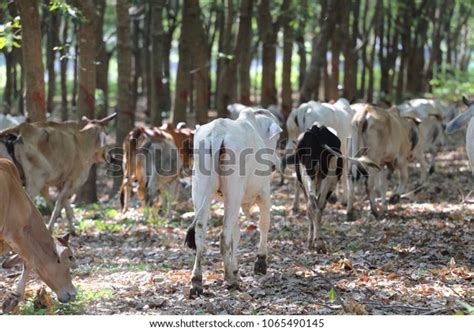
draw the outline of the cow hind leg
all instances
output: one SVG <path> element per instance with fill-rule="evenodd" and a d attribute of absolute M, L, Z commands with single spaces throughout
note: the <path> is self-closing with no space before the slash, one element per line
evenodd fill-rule
<path fill-rule="evenodd" d="M 75 219 L 73 209 L 72 209 L 70 200 L 68 199 L 65 203 L 66 216 L 67 216 L 68 223 L 69 233 L 74 236 L 77 236 L 77 233 L 75 231 L 74 225 Z"/>
<path fill-rule="evenodd" d="M 259 224 L 260 238 L 257 256 L 257 261 L 255 262 L 254 269 L 255 274 L 266 274 L 267 270 L 267 264 L 268 246 L 267 248 L 268 234 L 269 230 L 271 221 L 270 216 L 270 211 L 271 205 L 270 196 L 266 195 L 265 197 L 262 197 L 257 200 L 257 203 L 259 207 L 260 215 Z"/>
<path fill-rule="evenodd" d="M 237 249 L 240 238 L 239 219 L 238 220 L 241 203 L 241 193 L 237 196 L 227 196 L 224 201 L 225 207 L 225 211 L 223 224 L 223 229 L 220 240 L 220 247 L 223 258 L 224 265 L 225 279 L 228 288 L 235 289 L 239 287 L 239 283 L 237 259 Z"/>

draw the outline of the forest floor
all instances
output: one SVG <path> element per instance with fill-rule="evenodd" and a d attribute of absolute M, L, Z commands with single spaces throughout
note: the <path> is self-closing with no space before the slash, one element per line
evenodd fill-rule
<path fill-rule="evenodd" d="M 273 190 L 272 224 L 269 237 L 269 267 L 266 276 L 254 276 L 253 267 L 258 239 L 258 209 L 253 209 L 251 218 L 240 216 L 241 241 L 238 249 L 241 291 L 229 291 L 224 287 L 222 260 L 219 251 L 219 236 L 223 214 L 222 203 L 213 203 L 207 242 L 207 252 L 203 262 L 205 295 L 196 299 L 188 299 L 194 252 L 183 245 L 186 229 L 194 216 L 190 201 L 173 206 L 172 219 L 166 219 L 149 210 L 133 209 L 123 215 L 119 211 L 118 199 L 76 209 L 78 237 L 71 238 L 77 261 L 73 273 L 73 280 L 79 291 L 78 301 L 62 305 L 55 303 L 42 307 L 34 304 L 36 292 L 43 284 L 35 278 L 28 283 L 26 300 L 15 312 L 19 314 L 316 314 L 465 314 L 474 304 L 474 205 L 462 201 L 474 186 L 463 148 L 459 147 L 438 155 L 438 169 L 429 179 L 424 190 L 396 205 L 390 205 L 387 213 L 377 221 L 369 214 L 367 201 L 361 196 L 355 207 L 360 211 L 356 221 L 347 222 L 344 207 L 338 202 L 328 205 L 324 213 L 323 236 L 329 252 L 323 255 L 308 250 L 305 242 L 308 225 L 303 198 L 299 214 L 293 215 L 291 211 L 293 192 L 291 179 L 283 186 L 278 186 L 279 176 L 275 175 Z M 0 269 L 0 303 L 14 286 L 21 269 L 17 267 L 8 270 Z M 65 224 L 60 220 L 58 234 Z M 418 183 L 412 181 L 409 188 L 414 188 Z M 412 178 L 416 178 L 416 170 L 412 169 Z"/>

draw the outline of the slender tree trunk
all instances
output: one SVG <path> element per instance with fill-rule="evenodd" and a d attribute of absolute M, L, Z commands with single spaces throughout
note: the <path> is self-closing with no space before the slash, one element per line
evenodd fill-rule
<path fill-rule="evenodd" d="M 59 45 L 59 31 L 60 17 L 58 11 L 48 12 L 49 20 L 47 40 L 47 64 L 48 80 L 47 103 L 47 112 L 52 114 L 54 107 L 54 99 L 56 88 L 56 75 L 55 70 L 56 52 L 55 47 Z"/>
<path fill-rule="evenodd" d="M 275 21 L 273 21 L 271 13 L 270 0 L 260 0 L 258 7 L 258 15 L 259 31 L 262 42 L 262 80 L 261 105 L 264 107 L 277 104 L 277 91 L 275 83 L 276 73 L 276 47 L 278 32 L 282 23 L 283 16 L 289 7 L 290 1 L 288 0 L 284 0 L 281 6 L 279 15 Z"/>
<path fill-rule="evenodd" d="M 332 33 L 329 29 L 332 19 L 333 1 L 323 0 L 321 2 L 321 14 L 320 19 L 321 25 L 319 34 L 313 38 L 312 45 L 312 52 L 310 65 L 305 77 L 305 79 L 300 94 L 300 103 L 306 102 L 314 98 L 318 99 L 318 96 L 321 78 L 321 68 L 326 63 L 325 59 L 327 50 L 327 45 Z"/>
<path fill-rule="evenodd" d="M 116 148 L 122 147 L 123 142 L 128 133 L 134 128 L 134 107 L 131 88 L 132 82 L 131 67 L 132 61 L 130 17 L 128 12 L 129 8 L 129 4 L 128 0 L 117 0 L 116 4 L 117 26 L 117 57 L 118 75 L 117 106 L 117 125 Z M 113 195 L 117 192 L 121 182 L 123 174 L 119 176 L 114 177 L 114 186 L 112 190 Z"/>
<path fill-rule="evenodd" d="M 86 116 L 91 119 L 95 117 L 95 99 L 96 77 L 96 64 L 95 64 L 97 52 L 96 32 L 97 14 L 93 1 L 80 0 L 76 2 L 76 6 L 80 9 L 84 16 L 86 21 L 78 27 L 77 41 L 79 50 L 78 65 L 78 96 L 77 103 L 78 117 Z M 87 181 L 80 190 L 76 196 L 76 200 L 85 203 L 92 203 L 97 201 L 96 178 L 96 167 L 93 165 Z"/>
<path fill-rule="evenodd" d="M 142 91 L 146 97 L 146 106 L 145 113 L 151 120 L 152 114 L 151 115 L 153 105 L 152 104 L 153 83 L 152 79 L 152 59 L 153 57 L 151 52 L 152 44 L 151 12 L 151 6 L 154 1 L 150 1 L 145 4 L 145 16 L 143 30 L 143 59 L 142 66 L 144 70 L 141 72 L 142 80 Z"/>
<path fill-rule="evenodd" d="M 78 32 L 78 28 L 77 23 L 74 23 L 73 29 L 74 31 L 73 35 L 75 36 L 74 58 L 73 67 L 73 79 L 72 98 L 71 102 L 73 109 L 74 107 L 74 111 L 77 111 L 77 101 L 78 79 L 78 67 L 79 51 Z"/>
<path fill-rule="evenodd" d="M 292 93 L 291 75 L 292 71 L 292 63 L 293 41 L 293 29 L 291 25 L 291 16 L 292 12 L 288 11 L 289 12 L 284 14 L 283 29 L 283 57 L 282 80 L 282 84 L 281 97 L 282 101 L 281 112 L 285 119 L 287 118 L 291 111 L 293 106 Z"/>
<path fill-rule="evenodd" d="M 210 84 L 209 67 L 210 60 L 208 51 L 209 47 L 208 36 L 201 19 L 201 10 L 198 3 L 196 7 L 196 11 L 193 11 L 193 22 L 195 34 L 194 42 L 195 56 L 193 61 L 192 78 L 194 83 L 195 93 L 195 103 L 196 123 L 201 125 L 208 122 L 209 88 Z"/>
<path fill-rule="evenodd" d="M 179 61 L 176 81 L 174 106 L 171 118 L 171 121 L 175 124 L 186 121 L 186 112 L 191 91 L 190 92 L 191 78 L 190 72 L 192 68 L 192 62 L 191 62 L 194 50 L 192 46 L 194 42 L 193 38 L 195 35 L 192 22 L 193 10 L 199 5 L 197 0 L 189 0 L 183 8 L 182 15 L 182 19 L 181 32 L 179 42 Z"/>
<path fill-rule="evenodd" d="M 139 80 L 141 76 L 141 57 L 142 47 L 140 47 L 140 40 L 141 36 L 140 29 L 140 20 L 134 18 L 132 22 L 132 29 L 131 38 L 133 43 L 132 54 L 133 58 L 132 63 L 132 71 L 131 73 L 132 77 L 131 92 L 132 104 L 136 105 L 138 101 L 138 88 Z"/>
<path fill-rule="evenodd" d="M 251 105 L 250 91 L 251 83 L 250 73 L 250 69 L 252 58 L 252 17 L 253 1 L 249 1 L 249 4 L 247 8 L 247 12 L 241 14 L 241 18 L 239 22 L 239 30 L 242 25 L 243 32 L 240 37 L 242 40 L 242 50 L 238 53 L 240 54 L 239 73 L 239 100 L 241 104 L 247 105 Z M 242 16 L 243 15 L 248 15 L 246 16 Z"/>
<path fill-rule="evenodd" d="M 163 83 L 163 60 L 164 50 L 163 52 L 164 45 L 163 16 L 163 12 L 166 0 L 151 1 L 151 20 L 150 24 L 151 44 L 151 54 L 154 54 L 151 58 L 151 122 L 152 126 L 160 126 L 162 123 L 162 112 L 166 110 L 164 107 L 165 97 L 165 93 Z"/>
<path fill-rule="evenodd" d="M 37 1 L 33 0 L 25 0 L 17 2 L 20 14 L 22 25 L 22 46 L 23 62 L 22 71 L 24 71 L 25 83 L 24 99 L 25 107 L 25 111 L 29 120 L 33 122 L 46 120 L 45 84 L 44 79 L 44 68 L 42 60 L 41 39 L 41 32 L 40 19 L 38 10 Z"/>
<path fill-rule="evenodd" d="M 98 90 L 102 90 L 103 96 L 103 100 L 101 100 L 100 107 L 98 107 L 97 117 L 99 118 L 103 117 L 107 114 L 108 106 L 108 75 L 109 61 L 110 57 L 107 51 L 106 44 L 104 40 L 104 31 L 103 33 L 104 18 L 106 7 L 106 0 L 96 0 L 95 3 L 97 9 L 98 17 L 96 33 L 97 46 L 96 71 L 97 69 L 96 79 L 96 87 Z"/>
<path fill-rule="evenodd" d="M 61 117 L 62 121 L 68 120 L 68 101 L 67 80 L 67 74 L 68 58 L 66 55 L 67 49 L 66 51 L 65 46 L 68 42 L 68 38 L 69 18 L 67 17 L 63 17 L 62 22 L 61 44 L 64 46 L 60 50 L 60 68 L 61 90 Z"/>
<path fill-rule="evenodd" d="M 335 17 L 334 25 L 328 28 L 334 31 L 332 35 L 331 44 L 331 74 L 329 82 L 330 82 L 329 97 L 330 100 L 337 100 L 339 97 L 338 87 L 339 83 L 339 67 L 340 61 L 339 57 L 341 52 L 342 42 L 342 34 L 341 30 L 342 16 L 342 11 L 338 11 L 334 13 Z"/>
<path fill-rule="evenodd" d="M 296 33 L 296 37 L 295 39 L 297 46 L 297 51 L 299 59 L 299 67 L 298 88 L 300 91 L 303 86 L 305 78 L 307 67 L 306 51 L 305 42 L 305 35 L 307 16 L 308 2 L 307 0 L 303 0 L 299 2 L 298 11 L 301 11 L 298 21 L 298 25 Z"/>

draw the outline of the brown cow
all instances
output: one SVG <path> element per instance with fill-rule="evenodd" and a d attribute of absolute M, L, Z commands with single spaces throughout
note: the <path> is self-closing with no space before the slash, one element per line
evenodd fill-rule
<path fill-rule="evenodd" d="M 76 291 L 72 283 L 70 272 L 70 264 L 73 256 L 67 242 L 67 237 L 54 239 L 48 231 L 39 212 L 23 189 L 18 171 L 12 162 L 0 158 L 0 255 L 10 250 L 15 251 L 23 260 L 23 272 L 17 288 L 15 294 L 3 304 L 3 311 L 7 313 L 11 311 L 23 297 L 27 280 L 31 271 L 36 271 L 42 280 L 56 293 L 59 300 L 64 303 L 75 299 Z"/>
<path fill-rule="evenodd" d="M 185 123 L 179 123 L 176 128 L 172 123 L 165 123 L 159 128 L 172 136 L 176 146 L 177 146 L 182 161 L 183 169 L 191 169 L 192 165 L 193 155 L 193 139 L 195 130 L 188 128 L 184 127 Z"/>
<path fill-rule="evenodd" d="M 386 179 L 390 171 L 398 170 L 400 177 L 400 182 L 394 194 L 391 198 L 392 203 L 398 201 L 400 194 L 404 192 L 406 188 L 408 179 L 408 162 L 411 157 L 413 148 L 415 147 L 418 134 L 414 126 L 410 125 L 411 120 L 402 118 L 395 107 L 388 110 L 383 109 L 367 104 L 359 103 L 350 106 L 356 111 L 353 118 L 352 153 L 353 155 L 362 150 L 367 150 L 367 157 L 382 166 L 387 166 L 386 169 L 378 173 L 373 168 L 369 168 L 366 174 L 367 178 L 366 183 L 366 187 L 369 197 L 372 214 L 377 217 L 379 216 L 375 201 L 376 196 L 376 184 L 381 194 L 383 207 L 386 207 L 385 197 L 386 191 Z M 352 180 L 350 183 L 350 191 L 347 209 L 347 216 L 350 220 L 353 216 L 353 201 L 354 193 Z M 352 177 L 356 176 L 354 167 L 352 169 Z"/>
<path fill-rule="evenodd" d="M 173 197 L 177 197 L 179 186 L 178 178 L 181 176 L 182 164 L 175 141 L 171 135 L 163 130 L 156 128 L 150 129 L 142 127 L 137 127 L 130 132 L 125 139 L 123 145 L 123 164 L 124 174 L 120 192 L 120 199 L 123 212 L 127 211 L 129 202 L 132 195 L 132 184 L 137 182 L 138 186 L 137 197 L 146 205 L 152 205 L 157 194 L 161 189 L 169 192 Z M 170 211 L 169 205 L 171 202 L 168 197 L 168 211 Z"/>
<path fill-rule="evenodd" d="M 76 122 L 57 123 L 51 122 L 25 123 L 0 133 L 0 157 L 12 160 L 19 169 L 24 181 L 26 190 L 31 197 L 35 196 L 46 187 L 57 187 L 59 192 L 48 227 L 52 231 L 56 220 L 65 208 L 70 232 L 74 233 L 73 221 L 74 217 L 73 211 L 70 205 L 70 199 L 77 189 L 82 186 L 87 179 L 91 168 L 93 164 L 107 161 L 105 125 L 117 115 L 113 114 L 101 120 L 82 119 L 87 123 L 83 126 Z"/>

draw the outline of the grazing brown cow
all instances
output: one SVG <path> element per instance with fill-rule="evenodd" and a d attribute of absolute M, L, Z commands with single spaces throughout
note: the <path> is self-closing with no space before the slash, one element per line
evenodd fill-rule
<path fill-rule="evenodd" d="M 375 203 L 376 187 L 377 181 L 379 181 L 379 190 L 381 194 L 383 206 L 386 207 L 385 199 L 386 189 L 386 179 L 390 171 L 398 170 L 400 177 L 400 182 L 394 194 L 391 198 L 391 202 L 396 202 L 400 198 L 400 194 L 404 192 L 406 188 L 408 179 L 408 162 L 418 139 L 418 134 L 412 125 L 409 125 L 412 120 L 408 119 L 403 119 L 395 107 L 388 110 L 379 108 L 368 104 L 359 104 L 350 105 L 356 112 L 353 118 L 352 153 L 356 153 L 362 150 L 367 150 L 367 157 L 382 166 L 386 166 L 386 169 L 378 173 L 373 169 L 368 169 L 366 183 L 366 187 L 370 202 L 371 211 L 374 216 L 380 216 Z M 353 199 L 354 193 L 352 181 L 350 181 L 350 193 L 347 209 L 347 215 L 350 220 L 353 216 Z M 354 172 L 354 167 L 352 171 L 353 176 L 357 176 Z"/>
<path fill-rule="evenodd" d="M 59 300 L 64 303 L 75 299 L 76 291 L 72 283 L 70 272 L 70 264 L 73 256 L 67 242 L 67 237 L 54 239 L 48 231 L 39 212 L 23 189 L 18 171 L 12 162 L 0 158 L 0 255 L 10 250 L 15 251 L 23 260 L 23 272 L 17 288 L 15 294 L 3 304 L 3 311 L 7 313 L 11 311 L 23 297 L 27 280 L 31 271 L 36 271 L 41 279 L 56 293 Z"/>
<path fill-rule="evenodd" d="M 83 118 L 86 122 L 85 127 L 76 122 L 56 123 L 52 122 L 24 123 L 16 127 L 0 132 L 0 157 L 12 160 L 19 169 L 27 191 L 32 198 L 46 187 L 57 187 L 59 192 L 49 224 L 49 230 L 52 231 L 56 220 L 65 208 L 70 232 L 74 233 L 73 221 L 74 217 L 73 211 L 70 205 L 70 199 L 77 189 L 82 186 L 87 179 L 92 165 L 96 163 L 105 162 L 107 158 L 105 125 L 117 115 L 113 114 L 101 120 L 91 120 Z"/>
<path fill-rule="evenodd" d="M 166 123 L 161 126 L 160 129 L 171 135 L 178 150 L 182 161 L 183 169 L 191 169 L 192 165 L 193 155 L 193 144 L 194 130 L 189 128 L 183 127 L 184 123 L 179 123 L 176 128 L 172 123 Z"/>
<path fill-rule="evenodd" d="M 130 198 L 132 194 L 132 184 L 137 182 L 138 186 L 137 197 L 146 205 L 152 205 L 157 194 L 161 190 L 165 190 L 173 196 L 177 196 L 179 186 L 178 179 L 180 176 L 182 168 L 182 163 L 173 137 L 168 133 L 163 130 L 156 128 L 150 129 L 142 127 L 137 127 L 130 132 L 125 139 L 123 145 L 123 164 L 124 174 L 120 192 L 120 199 L 123 212 L 127 211 Z M 171 202 L 168 197 L 167 204 Z"/>

